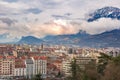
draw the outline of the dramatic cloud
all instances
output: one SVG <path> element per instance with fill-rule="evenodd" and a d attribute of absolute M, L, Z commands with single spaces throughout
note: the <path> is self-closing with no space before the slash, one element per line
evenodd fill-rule
<path fill-rule="evenodd" d="M 77 28 L 80 28 L 74 25 L 70 24 L 70 22 L 65 20 L 56 20 L 51 22 L 43 24 L 38 24 L 34 25 L 30 24 L 28 25 L 29 27 L 33 26 L 35 27 L 31 29 L 29 28 L 31 33 L 33 33 L 31 34 L 38 37 L 42 36 L 40 37 L 44 37 L 46 35 L 57 35 L 66 34 L 70 34 L 78 32 L 79 29 Z"/>
<path fill-rule="evenodd" d="M 55 35 L 66 34 L 74 34 L 78 32 L 79 30 L 83 30 L 90 34 L 98 34 L 103 32 L 108 31 L 115 29 L 119 29 L 120 27 L 120 22 L 119 20 L 115 20 L 108 18 L 102 18 L 97 21 L 92 22 L 88 22 L 84 20 L 73 22 L 75 21 L 68 20 L 70 21 L 66 20 L 56 20 L 53 22 L 37 26 L 33 25 L 35 26 L 33 30 L 32 28 L 33 33 L 34 33 L 39 36 L 44 35 L 51 34 Z M 40 33 L 41 32 L 43 33 Z"/>
<path fill-rule="evenodd" d="M 7 37 L 5 37 L 8 41 L 11 40 L 16 40 L 16 38 L 20 38 L 22 36 L 33 35 L 38 37 L 42 37 L 46 35 L 53 34 L 53 35 L 64 34 L 69 34 L 76 33 L 81 29 L 86 31 L 91 34 L 98 34 L 102 32 L 110 30 L 119 28 L 120 25 L 119 24 L 120 22 L 117 20 L 107 19 L 103 18 L 93 22 L 89 23 L 86 21 L 85 20 L 88 14 L 99 8 L 101 8 L 107 6 L 111 6 L 120 8 L 120 4 L 119 6 L 120 1 L 118 0 L 102 0 L 104 1 L 98 0 L 33 0 L 0 0 L 0 35 L 6 36 L 3 34 L 7 34 Z M 12 39 L 7 39 L 10 38 Z"/>
<path fill-rule="evenodd" d="M 115 29 L 119 29 L 120 27 L 120 21 L 116 19 L 104 18 L 102 18 L 98 20 L 93 22 L 89 22 L 83 21 L 81 25 L 81 29 L 86 31 L 91 34 L 98 34 L 103 32 L 108 31 Z"/>
<path fill-rule="evenodd" d="M 8 23 L 5 23 L 0 21 L 0 36 L 1 34 L 0 38 L 0 42 L 11 42 L 17 39 L 20 39 L 20 37 L 25 35 L 26 36 L 30 34 L 29 29 L 27 26 L 21 23 L 17 23 L 17 22 L 11 25 L 8 25 Z M 3 37 L 4 35 L 4 39 Z M 6 40 L 5 41 L 5 39 L 6 39 Z"/>
<path fill-rule="evenodd" d="M 0 18 L 0 21 L 4 23 L 5 23 L 10 26 L 16 22 L 18 21 L 16 20 L 12 20 L 9 18 Z"/>

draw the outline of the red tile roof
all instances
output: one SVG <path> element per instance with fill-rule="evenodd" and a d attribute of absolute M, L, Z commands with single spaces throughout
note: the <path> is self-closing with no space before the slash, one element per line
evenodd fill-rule
<path fill-rule="evenodd" d="M 20 59 L 15 59 L 15 68 L 26 68 L 24 60 Z"/>
<path fill-rule="evenodd" d="M 41 60 L 39 59 L 43 60 L 47 60 L 47 57 L 43 56 L 33 56 L 34 60 Z"/>
<path fill-rule="evenodd" d="M 59 60 L 55 60 L 53 63 L 57 64 L 61 64 L 63 62 Z"/>
<path fill-rule="evenodd" d="M 13 56 L 8 56 L 5 58 L 10 59 L 15 59 L 17 57 Z"/>
<path fill-rule="evenodd" d="M 3 59 L 3 56 L 0 56 L 0 59 Z"/>

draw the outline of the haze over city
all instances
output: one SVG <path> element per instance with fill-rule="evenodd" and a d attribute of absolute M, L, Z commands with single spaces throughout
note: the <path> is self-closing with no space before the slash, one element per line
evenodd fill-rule
<path fill-rule="evenodd" d="M 0 80 L 120 80 L 120 0 L 0 0 Z"/>

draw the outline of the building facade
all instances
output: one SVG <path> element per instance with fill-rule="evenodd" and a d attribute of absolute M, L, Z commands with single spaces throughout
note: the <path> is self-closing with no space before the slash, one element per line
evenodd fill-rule
<path fill-rule="evenodd" d="M 32 78 L 34 74 L 32 73 L 34 72 L 33 69 L 34 63 L 33 65 L 33 60 L 31 59 L 26 59 L 25 63 L 26 67 L 26 77 L 30 79 Z"/>
<path fill-rule="evenodd" d="M 26 68 L 25 61 L 21 59 L 16 59 L 15 61 L 15 65 L 14 76 L 20 76 L 25 77 L 26 75 Z"/>
<path fill-rule="evenodd" d="M 47 73 L 47 58 L 42 56 L 34 56 L 33 58 L 32 56 L 33 64 L 33 73 L 34 75 L 39 74 L 41 74 L 43 78 L 45 78 Z"/>
<path fill-rule="evenodd" d="M 0 75 L 3 76 L 14 76 L 15 63 L 15 59 L 12 57 L 1 57 L 0 60 Z"/>

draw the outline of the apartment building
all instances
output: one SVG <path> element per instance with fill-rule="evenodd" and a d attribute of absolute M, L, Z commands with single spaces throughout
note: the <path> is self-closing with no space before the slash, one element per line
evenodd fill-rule
<path fill-rule="evenodd" d="M 66 74 L 64 75 L 68 76 L 72 73 L 70 72 L 71 66 L 70 68 L 71 64 L 71 60 L 64 60 L 62 63 L 62 70 L 63 74 Z"/>
<path fill-rule="evenodd" d="M 35 75 L 40 73 L 41 74 L 43 78 L 45 78 L 47 73 L 47 58 L 43 56 L 34 56 L 33 58 L 32 56 L 33 64 L 33 74 Z"/>
<path fill-rule="evenodd" d="M 15 61 L 15 65 L 14 76 L 20 76 L 25 77 L 26 75 L 26 66 L 24 60 L 20 59 L 16 59 Z"/>
<path fill-rule="evenodd" d="M 3 57 L 2 55 L 0 58 L 0 76 L 14 76 L 15 62 L 15 57 L 11 56 Z"/>
<path fill-rule="evenodd" d="M 33 77 L 33 71 L 34 73 L 33 69 L 34 63 L 33 65 L 33 61 L 30 57 L 30 59 L 26 59 L 25 63 L 26 67 L 26 77 L 30 79 Z"/>

